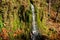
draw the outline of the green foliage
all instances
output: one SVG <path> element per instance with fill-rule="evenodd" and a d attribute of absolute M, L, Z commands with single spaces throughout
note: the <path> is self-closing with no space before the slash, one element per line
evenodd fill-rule
<path fill-rule="evenodd" d="M 26 40 L 28 40 L 29 38 L 28 36 L 29 36 L 29 33 L 31 32 L 31 27 L 32 27 L 32 11 L 31 11 L 31 5 L 30 5 L 31 3 L 30 3 L 30 0 L 26 0 L 26 1 L 19 0 L 17 1 L 17 0 L 2 0 L 2 4 L 1 4 L 2 6 L 1 6 L 3 11 L 0 13 L 5 12 L 2 15 L 0 15 L 0 29 L 2 29 L 2 27 L 6 27 L 8 31 L 10 30 L 10 32 L 7 33 L 9 34 L 9 38 L 10 38 L 10 40 L 15 40 L 15 38 L 13 37 L 13 35 L 16 30 L 19 29 L 23 30 L 25 32 L 22 35 L 24 34 L 25 36 L 27 36 L 27 39 Z M 38 1 L 35 3 L 35 1 L 33 0 L 33 4 L 35 8 L 35 13 L 36 13 L 36 24 L 39 29 L 39 31 L 42 30 L 41 33 L 43 34 L 43 33 L 46 33 L 48 28 L 46 27 L 46 21 L 47 19 L 46 19 L 46 12 L 45 12 L 45 7 L 46 7 L 47 3 L 46 3 L 46 0 L 35 0 Z M 3 26 L 4 23 L 8 22 L 8 24 L 6 26 Z M 21 37 L 21 35 L 19 35 L 17 37 Z M 2 18 L 2 15 L 3 15 L 4 18 Z M 3 19 L 4 22 L 2 22 L 2 19 Z M 40 1 L 41 1 L 41 4 L 40 4 Z M 40 6 L 41 5 L 41 6 Z"/>
<path fill-rule="evenodd" d="M 1 31 L 1 30 L 3 27 L 2 17 L 0 13 L 0 33 Z"/>

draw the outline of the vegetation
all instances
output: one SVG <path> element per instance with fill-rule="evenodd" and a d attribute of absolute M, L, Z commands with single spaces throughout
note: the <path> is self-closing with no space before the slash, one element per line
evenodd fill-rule
<path fill-rule="evenodd" d="M 34 9 L 35 9 L 35 15 L 37 16 L 35 18 L 36 18 L 36 24 L 39 30 L 40 35 L 44 35 L 44 36 L 47 36 L 50 40 L 60 40 L 58 35 L 59 35 L 59 32 L 57 31 L 57 28 L 55 27 L 56 25 L 53 24 L 57 24 L 59 26 L 60 23 L 59 22 L 56 22 L 54 20 L 57 20 L 56 18 L 58 18 L 59 19 L 60 18 L 60 16 L 59 16 L 60 14 L 58 14 L 60 12 L 60 0 L 56 0 L 56 1 L 55 0 L 51 0 L 51 9 L 50 9 L 51 14 L 50 14 L 51 16 L 48 16 L 48 2 L 49 0 L 0 0 L 0 40 L 30 40 L 30 35 L 31 35 L 31 28 L 32 28 L 32 11 L 31 11 L 31 3 L 34 5 L 35 8 Z M 50 26 L 53 25 L 53 27 Z M 55 15 L 55 13 L 57 14 Z M 58 20 L 58 21 L 60 21 L 60 20 Z M 54 18 L 52 19 L 52 18 Z M 55 36 L 53 37 L 53 36 Z M 56 12 L 57 12 L 57 13 Z M 50 17 L 50 18 L 49 18 Z M 54 22 L 55 22 L 55 23 Z"/>

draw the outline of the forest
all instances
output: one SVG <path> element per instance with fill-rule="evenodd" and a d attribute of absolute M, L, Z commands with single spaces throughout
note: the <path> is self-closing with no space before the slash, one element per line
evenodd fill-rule
<path fill-rule="evenodd" d="M 60 0 L 0 0 L 0 40 L 60 40 Z"/>

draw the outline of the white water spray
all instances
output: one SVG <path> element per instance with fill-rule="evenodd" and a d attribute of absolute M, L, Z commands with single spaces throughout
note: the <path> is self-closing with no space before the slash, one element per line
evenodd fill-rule
<path fill-rule="evenodd" d="M 35 38 L 38 34 L 38 32 L 35 20 L 35 16 L 34 9 L 34 5 L 31 4 L 32 14 L 32 20 L 33 18 L 32 23 L 32 32 L 33 36 L 32 34 L 32 40 L 35 40 Z"/>

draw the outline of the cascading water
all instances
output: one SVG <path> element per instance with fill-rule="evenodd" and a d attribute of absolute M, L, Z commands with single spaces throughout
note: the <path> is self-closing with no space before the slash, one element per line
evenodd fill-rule
<path fill-rule="evenodd" d="M 40 33 L 39 32 L 37 26 L 35 19 L 35 12 L 33 11 L 35 11 L 33 3 L 31 2 L 33 4 L 31 4 L 32 16 L 32 25 L 31 36 L 30 35 L 31 39 L 32 40 L 51 40 L 46 36 L 45 36 Z M 50 10 L 49 9 L 49 11 L 50 11 Z"/>
<path fill-rule="evenodd" d="M 35 20 L 35 16 L 34 9 L 34 5 L 31 4 L 32 14 L 32 20 L 33 18 L 32 23 L 32 35 L 31 39 L 34 40 L 36 40 L 36 36 L 38 35 L 38 31 Z"/>

